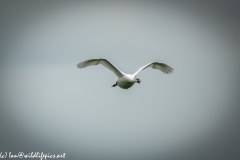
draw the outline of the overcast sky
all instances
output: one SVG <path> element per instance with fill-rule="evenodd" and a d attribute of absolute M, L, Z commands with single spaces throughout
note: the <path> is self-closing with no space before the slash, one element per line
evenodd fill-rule
<path fill-rule="evenodd" d="M 168 159 L 172 160 L 183 159 L 204 159 L 208 158 L 239 159 L 239 93 L 239 30 L 240 22 L 237 8 L 238 4 L 224 2 L 214 3 L 214 1 L 207 3 L 143 2 L 80 2 L 43 1 L 39 2 L 25 1 L 2 1 L 0 7 L 1 12 L 0 63 L 0 108 L 0 125 L 1 129 L 0 138 L 0 152 L 42 152 L 54 154 L 66 153 L 66 159 Z M 101 65 L 78 70 L 75 64 L 93 58 L 106 58 L 125 73 L 133 73 L 140 67 L 152 61 L 163 62 L 174 68 L 174 73 L 167 75 L 157 70 L 149 68 L 141 72 L 137 77 L 141 79 L 141 84 L 136 84 L 126 91 L 118 87 L 110 87 L 116 82 L 117 78 L 112 72 Z"/>

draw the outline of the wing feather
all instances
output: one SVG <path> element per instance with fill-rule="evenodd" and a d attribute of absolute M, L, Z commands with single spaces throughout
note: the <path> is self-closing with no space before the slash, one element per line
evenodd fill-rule
<path fill-rule="evenodd" d="M 77 68 L 82 69 L 80 68 L 84 68 L 90 66 L 101 64 L 110 70 L 114 72 L 117 77 L 119 78 L 123 76 L 123 73 L 116 67 L 106 59 L 89 59 L 91 60 L 87 60 L 82 62 L 78 64 L 77 63 Z"/>
<path fill-rule="evenodd" d="M 138 69 L 134 74 L 135 76 L 141 71 L 149 67 L 152 67 L 153 69 L 157 69 L 163 72 L 164 73 L 169 74 L 173 72 L 171 71 L 175 70 L 166 64 L 157 62 L 152 62 Z"/>

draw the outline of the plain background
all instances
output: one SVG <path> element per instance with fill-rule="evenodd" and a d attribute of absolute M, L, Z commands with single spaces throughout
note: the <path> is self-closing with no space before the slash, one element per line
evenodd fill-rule
<path fill-rule="evenodd" d="M 232 1 L 187 2 L 181 1 L 137 1 L 126 2 L 118 1 L 111 2 L 107 1 L 96 2 L 76 1 L 10 1 L 0 1 L 0 106 L 0 151 L 17 153 L 41 152 L 55 154 L 66 153 L 66 159 L 160 159 L 164 160 L 195 159 L 221 159 L 236 160 L 240 158 L 239 101 L 239 52 L 240 32 L 239 3 Z M 141 72 L 138 76 L 142 82 L 127 90 L 110 87 L 116 82 L 117 78 L 112 72 L 102 66 L 89 67 L 78 71 L 76 64 L 91 58 L 106 58 L 125 73 L 133 73 L 140 67 L 152 61 L 164 62 L 174 68 L 174 72 L 170 75 L 166 75 L 157 70 L 147 69 Z"/>

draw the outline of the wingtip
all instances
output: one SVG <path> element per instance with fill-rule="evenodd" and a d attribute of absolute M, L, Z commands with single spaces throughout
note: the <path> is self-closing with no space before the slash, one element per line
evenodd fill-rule
<path fill-rule="evenodd" d="M 80 68 L 80 63 L 79 62 L 76 66 L 79 70 L 81 67 Z"/>

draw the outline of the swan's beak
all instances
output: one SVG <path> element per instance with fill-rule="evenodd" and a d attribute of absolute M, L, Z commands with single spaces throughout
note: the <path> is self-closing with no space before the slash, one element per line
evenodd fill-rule
<path fill-rule="evenodd" d="M 140 79 L 137 79 L 137 83 L 141 84 L 139 83 L 141 82 Z"/>

